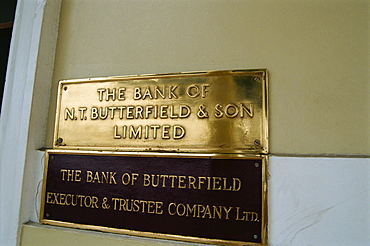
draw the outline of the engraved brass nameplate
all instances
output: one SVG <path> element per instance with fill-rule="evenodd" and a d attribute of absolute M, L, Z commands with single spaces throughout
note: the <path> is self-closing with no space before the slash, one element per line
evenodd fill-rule
<path fill-rule="evenodd" d="M 244 153 L 267 153 L 267 70 L 243 70 L 151 75 L 65 80 L 60 81 L 59 89 L 53 149 L 67 149 L 125 151 L 164 151 L 191 152 Z"/>
<path fill-rule="evenodd" d="M 226 155 L 184 155 L 137 153 L 67 151 L 47 151 L 40 217 L 42 223 L 55 225 L 120 233 L 141 236 L 207 243 L 247 245 L 266 245 L 266 157 L 259 156 L 249 157 Z"/>

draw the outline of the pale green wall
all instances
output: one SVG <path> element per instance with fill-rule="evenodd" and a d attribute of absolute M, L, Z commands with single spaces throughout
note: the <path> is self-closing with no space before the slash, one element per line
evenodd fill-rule
<path fill-rule="evenodd" d="M 159 245 L 173 246 L 178 245 L 187 245 L 190 243 L 184 243 L 177 241 L 170 241 L 127 236 L 125 235 L 118 235 L 107 233 L 102 233 L 91 231 L 87 231 L 65 228 L 57 228 L 50 226 L 33 223 L 30 223 L 22 226 L 21 242 L 21 246 L 43 246 L 41 245 L 50 246 L 94 246 L 103 245 L 101 246 L 114 245 L 136 246 Z M 193 245 L 200 245 L 198 244 L 190 244 Z"/>
<path fill-rule="evenodd" d="M 197 0 L 138 1 L 64 0 L 62 6 L 50 108 L 47 146 L 51 147 L 57 83 L 59 79 L 120 75 L 211 70 L 266 68 L 270 71 L 270 149 L 272 154 L 307 154 L 324 155 L 328 154 L 357 155 L 370 154 L 370 85 L 369 48 L 370 44 L 369 31 L 369 1 L 340 0 L 322 1 L 317 0 L 303 1 L 284 0 L 274 1 L 252 0 L 233 1 Z"/>

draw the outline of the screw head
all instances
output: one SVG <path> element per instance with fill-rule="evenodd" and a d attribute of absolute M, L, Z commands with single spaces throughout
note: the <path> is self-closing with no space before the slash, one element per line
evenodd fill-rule
<path fill-rule="evenodd" d="M 62 138 L 58 138 L 57 141 L 57 143 L 61 144 L 63 141 L 63 139 Z"/>
<path fill-rule="evenodd" d="M 260 81 L 260 77 L 254 77 L 253 80 L 257 82 Z"/>
<path fill-rule="evenodd" d="M 255 167 L 259 167 L 259 163 L 255 163 Z"/>
<path fill-rule="evenodd" d="M 254 235 L 254 239 L 257 239 L 258 237 L 258 235 Z"/>
<path fill-rule="evenodd" d="M 255 145 L 258 146 L 261 144 L 260 141 L 261 140 L 256 139 L 254 142 Z"/>

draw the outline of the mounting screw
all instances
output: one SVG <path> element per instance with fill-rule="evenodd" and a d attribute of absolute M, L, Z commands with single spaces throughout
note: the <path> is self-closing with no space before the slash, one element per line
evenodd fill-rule
<path fill-rule="evenodd" d="M 259 140 L 258 139 L 254 141 L 254 143 L 257 147 L 258 146 L 261 144 Z"/>
<path fill-rule="evenodd" d="M 254 239 L 257 239 L 258 237 L 258 235 L 254 235 Z"/>
<path fill-rule="evenodd" d="M 63 146 L 66 144 L 64 143 L 63 142 L 63 138 L 58 138 L 56 141 L 56 146 Z"/>
<path fill-rule="evenodd" d="M 257 82 L 260 81 L 260 77 L 254 77 L 253 80 Z"/>
<path fill-rule="evenodd" d="M 255 167 L 259 167 L 259 163 L 255 163 Z"/>
<path fill-rule="evenodd" d="M 46 213 L 46 217 L 49 217 L 49 215 L 50 214 Z"/>
<path fill-rule="evenodd" d="M 66 85 L 63 89 L 65 90 L 63 91 L 68 91 L 66 90 L 68 89 Z"/>

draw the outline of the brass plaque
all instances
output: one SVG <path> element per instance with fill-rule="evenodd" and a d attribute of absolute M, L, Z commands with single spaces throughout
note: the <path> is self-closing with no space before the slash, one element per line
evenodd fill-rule
<path fill-rule="evenodd" d="M 113 150 L 199 152 L 235 153 L 267 153 L 267 70 L 243 70 L 151 75 L 65 80 L 60 81 L 54 140 L 54 149 L 60 149 Z"/>
<path fill-rule="evenodd" d="M 260 156 L 224 155 L 184 155 L 137 153 L 66 151 L 47 151 L 40 219 L 42 223 L 71 227 L 121 233 L 132 235 L 205 243 L 247 245 L 266 245 L 266 233 L 266 157 Z"/>

